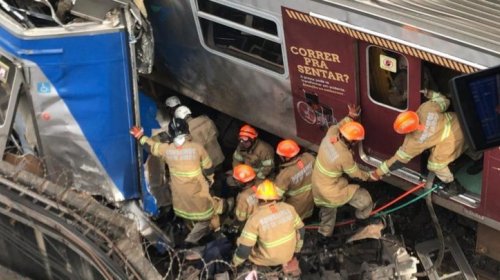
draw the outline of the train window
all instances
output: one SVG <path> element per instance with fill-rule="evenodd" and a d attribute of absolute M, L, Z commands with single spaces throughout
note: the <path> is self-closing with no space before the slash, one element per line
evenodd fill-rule
<path fill-rule="evenodd" d="M 278 35 L 278 28 L 275 22 L 253 14 L 209 0 L 197 0 L 197 4 L 198 10 L 196 14 L 199 20 L 202 38 L 206 46 L 210 49 L 253 64 L 273 71 L 281 74 L 285 73 L 283 59 L 282 40 Z"/>
<path fill-rule="evenodd" d="M 399 110 L 406 110 L 408 107 L 408 62 L 405 56 L 376 46 L 368 46 L 369 88 L 369 93 L 372 100 L 379 104 Z"/>
<path fill-rule="evenodd" d="M 199 10 L 212 15 L 240 24 L 274 35 L 278 35 L 277 26 L 274 22 L 264 18 L 253 15 L 249 15 L 248 13 L 229 7 L 219 4 L 215 2 L 203 0 L 198 0 L 198 6 Z"/>

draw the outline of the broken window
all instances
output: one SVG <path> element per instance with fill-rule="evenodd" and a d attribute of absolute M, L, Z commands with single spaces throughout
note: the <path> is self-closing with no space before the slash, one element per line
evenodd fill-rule
<path fill-rule="evenodd" d="M 368 46 L 369 90 L 370 98 L 375 102 L 390 108 L 394 108 L 398 110 L 406 110 L 408 107 L 408 62 L 405 56 L 376 46 Z"/>
<path fill-rule="evenodd" d="M 272 21 L 250 13 L 207 0 L 197 0 L 198 8 L 197 13 L 201 29 L 202 37 L 204 42 L 207 47 L 213 50 L 282 74 L 285 72 L 283 61 L 282 41 L 278 34 L 277 24 Z"/>

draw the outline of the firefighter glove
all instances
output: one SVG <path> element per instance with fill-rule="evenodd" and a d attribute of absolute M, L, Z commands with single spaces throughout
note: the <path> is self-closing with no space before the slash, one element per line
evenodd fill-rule
<path fill-rule="evenodd" d="M 355 119 L 359 118 L 360 114 L 361 114 L 361 110 L 360 106 L 357 106 L 353 104 L 348 104 L 348 116 L 353 119 Z"/>
<path fill-rule="evenodd" d="M 422 89 L 424 90 L 420 90 L 420 93 L 424 95 L 427 99 L 432 99 L 434 94 L 434 91 L 432 90 L 426 89 Z"/>
<path fill-rule="evenodd" d="M 144 129 L 140 127 L 136 126 L 133 126 L 130 130 L 130 134 L 134 136 L 133 137 L 137 139 L 138 141 L 144 134 Z"/>
<path fill-rule="evenodd" d="M 379 181 L 381 178 L 381 176 L 377 174 L 378 173 L 374 170 L 369 172 L 371 182 L 372 181 Z"/>

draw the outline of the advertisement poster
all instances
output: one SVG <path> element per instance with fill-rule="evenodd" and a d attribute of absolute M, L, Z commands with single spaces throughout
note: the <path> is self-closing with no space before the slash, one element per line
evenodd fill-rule
<path fill-rule="evenodd" d="M 313 143 L 319 144 L 329 126 L 341 120 L 347 113 L 347 104 L 355 102 L 356 81 L 355 72 L 356 67 L 355 50 L 355 39 L 334 30 L 333 25 L 292 9 L 282 7 L 282 11 L 290 77 L 298 136 Z"/>

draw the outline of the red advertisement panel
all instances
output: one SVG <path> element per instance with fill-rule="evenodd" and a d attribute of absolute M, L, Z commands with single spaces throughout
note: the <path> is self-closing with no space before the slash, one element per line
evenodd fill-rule
<path fill-rule="evenodd" d="M 289 8 L 282 7 L 282 11 L 290 77 L 298 136 L 313 143 L 319 143 L 329 125 L 338 121 L 346 115 L 348 103 L 355 103 L 356 78 L 355 39 L 337 32 L 325 22 Z"/>

